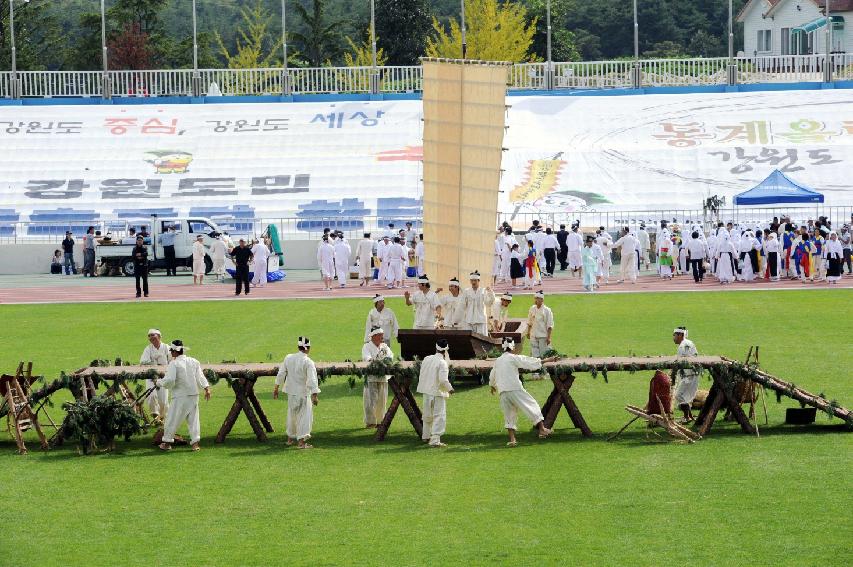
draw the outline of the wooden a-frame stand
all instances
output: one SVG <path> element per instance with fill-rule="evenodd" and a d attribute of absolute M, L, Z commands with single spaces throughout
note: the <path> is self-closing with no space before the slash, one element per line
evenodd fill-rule
<path fill-rule="evenodd" d="M 14 376 L 6 375 L 0 376 L 0 391 L 9 409 L 7 416 L 7 427 L 14 437 L 17 445 L 19 454 L 27 454 L 27 449 L 23 437 L 23 432 L 31 428 L 35 429 L 39 437 L 41 448 L 45 450 L 49 448 L 47 440 L 41 428 L 36 414 L 32 409 L 27 395 L 21 385 L 21 380 L 26 381 L 28 388 L 32 374 L 32 362 L 27 363 L 26 371 L 24 368 L 24 363 L 20 361 Z"/>
<path fill-rule="evenodd" d="M 734 393 L 724 388 L 724 382 L 718 374 L 718 370 L 714 368 L 708 368 L 713 380 L 707 399 L 696 420 L 695 432 L 704 438 L 713 425 L 719 411 L 725 406 L 741 427 L 744 432 L 755 435 L 755 428 L 743 410 L 741 404 L 734 397 Z"/>
<path fill-rule="evenodd" d="M 554 386 L 549 396 L 541 409 L 544 419 L 545 428 L 552 429 L 561 409 L 565 408 L 575 428 L 579 429 L 584 437 L 592 437 L 592 432 L 585 421 L 575 401 L 569 393 L 569 391 L 574 381 L 574 376 L 570 373 L 557 376 L 548 372 Z"/>
<path fill-rule="evenodd" d="M 235 400 L 220 429 L 215 439 L 215 443 L 223 443 L 239 417 L 240 413 L 244 412 L 255 434 L 258 441 L 267 441 L 267 433 L 272 433 L 274 430 L 265 413 L 254 391 L 256 378 L 241 377 L 232 381 L 231 386 L 235 394 Z"/>
<path fill-rule="evenodd" d="M 402 406 L 405 413 L 419 438 L 422 436 L 423 428 L 423 420 L 422 413 L 410 388 L 411 381 L 407 378 L 401 379 L 393 375 L 389 378 L 388 385 L 393 394 L 393 398 L 389 407 L 381 423 L 377 426 L 377 430 L 375 436 L 376 441 L 383 441 L 385 438 L 398 409 Z"/>

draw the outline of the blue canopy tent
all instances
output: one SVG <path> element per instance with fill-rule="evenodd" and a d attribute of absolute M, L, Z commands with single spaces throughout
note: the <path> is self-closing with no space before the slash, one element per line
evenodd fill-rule
<path fill-rule="evenodd" d="M 793 181 L 777 169 L 772 172 L 766 179 L 751 189 L 735 196 L 734 201 L 734 206 L 804 203 L 823 203 L 825 198 L 822 194 L 800 185 Z"/>

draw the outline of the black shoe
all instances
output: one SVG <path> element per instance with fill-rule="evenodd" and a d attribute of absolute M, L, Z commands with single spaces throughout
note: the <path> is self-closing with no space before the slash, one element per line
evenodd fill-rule
<path fill-rule="evenodd" d="M 150 294 L 146 293 L 145 292 L 144 297 L 148 298 L 146 297 L 149 297 L 149 295 Z"/>
<path fill-rule="evenodd" d="M 135 297 L 138 298 L 142 297 L 141 296 L 140 292 L 139 294 L 138 292 Z"/>

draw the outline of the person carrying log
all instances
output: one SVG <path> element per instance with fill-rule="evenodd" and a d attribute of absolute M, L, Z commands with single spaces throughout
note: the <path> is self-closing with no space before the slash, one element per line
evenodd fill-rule
<path fill-rule="evenodd" d="M 149 343 L 144 350 L 140 358 L 140 365 L 145 366 L 168 366 L 170 359 L 170 351 L 168 346 L 162 342 L 160 329 L 153 328 L 148 330 L 148 337 Z M 164 388 L 156 388 L 154 380 L 146 379 L 146 389 L 151 391 L 148 397 L 147 402 L 153 420 L 165 419 L 169 407 L 168 398 L 168 391 Z"/>
<path fill-rule="evenodd" d="M 489 376 L 490 390 L 492 394 L 498 393 L 507 431 L 509 436 L 508 447 L 516 447 L 517 414 L 520 411 L 528 417 L 538 431 L 539 438 L 543 439 L 549 436 L 552 431 L 544 426 L 544 418 L 537 402 L 524 388 L 519 377 L 519 369 L 534 370 L 540 370 L 543 362 L 552 362 L 556 357 L 541 360 L 537 358 L 513 354 L 515 343 L 510 337 L 505 337 L 502 343 L 503 354 L 496 360 Z"/>
<path fill-rule="evenodd" d="M 448 446 L 440 440 L 446 429 L 446 400 L 454 391 L 449 379 L 449 349 L 448 342 L 444 339 L 439 339 L 436 344 L 436 353 L 425 357 L 421 363 L 417 391 L 423 395 L 423 407 L 422 411 L 423 419 L 422 439 L 434 448 Z"/>
<path fill-rule="evenodd" d="M 364 421 L 366 428 L 375 428 L 382 422 L 387 406 L 387 383 L 390 376 L 384 375 L 382 376 L 367 376 L 364 386 L 363 397 Z M 386 361 L 390 362 L 393 358 L 393 353 L 388 344 L 384 342 L 384 330 L 380 327 L 374 327 L 370 333 L 370 340 L 364 343 L 362 350 L 362 360 L 366 362 L 381 361 Z"/>
<path fill-rule="evenodd" d="M 278 399 L 280 387 L 283 386 L 285 392 L 288 396 L 288 404 L 286 426 L 287 444 L 291 445 L 296 441 L 298 449 L 310 449 L 314 447 L 307 442 L 311 437 L 311 433 L 313 422 L 313 406 L 318 405 L 318 395 L 320 391 L 315 363 L 309 358 L 310 346 L 309 338 L 300 336 L 297 342 L 298 352 L 289 354 L 284 359 L 277 374 L 273 393 L 273 399 Z"/>
<path fill-rule="evenodd" d="M 675 394 L 675 402 L 679 408 L 683 413 L 682 423 L 691 423 L 694 419 L 691 410 L 691 404 L 697 393 L 699 382 L 699 374 L 694 368 L 685 368 L 675 371 L 678 378 Z M 688 357 L 694 357 L 698 356 L 698 352 L 693 342 L 688 339 L 688 332 L 686 328 L 682 327 L 678 327 L 673 332 L 673 340 L 677 346 L 677 355 L 679 358 Z"/>
<path fill-rule="evenodd" d="M 162 450 L 167 451 L 171 450 L 177 428 L 186 420 L 188 426 L 192 451 L 200 451 L 199 389 L 203 389 L 206 401 L 210 399 L 211 394 L 209 385 L 202 371 L 199 361 L 184 354 L 187 349 L 181 340 L 174 340 L 169 346 L 171 358 L 164 377 L 158 384 L 172 391 L 172 403 L 166 418 L 162 443 L 158 446 Z"/>

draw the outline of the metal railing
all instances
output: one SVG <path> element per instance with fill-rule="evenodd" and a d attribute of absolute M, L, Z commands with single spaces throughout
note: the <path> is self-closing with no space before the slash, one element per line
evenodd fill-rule
<path fill-rule="evenodd" d="M 496 215 L 496 224 L 506 221 L 518 232 L 526 232 L 535 219 L 543 226 L 557 229 L 561 223 L 569 226 L 577 220 L 586 231 L 602 226 L 611 232 L 623 227 L 636 228 L 643 222 L 651 231 L 663 220 L 682 226 L 702 225 L 707 229 L 712 222 L 731 222 L 752 227 L 769 223 L 772 218 L 789 216 L 796 225 L 806 224 L 807 220 L 826 216 L 837 230 L 845 223 L 850 223 L 853 206 L 829 206 L 817 205 L 802 207 L 747 207 L 722 209 L 714 213 L 700 209 L 623 210 L 607 211 L 588 211 L 540 214 L 528 213 Z M 361 217 L 327 216 L 272 218 L 217 218 L 211 219 L 233 236 L 260 235 L 270 225 L 276 226 L 283 240 L 319 239 L 325 227 L 340 230 L 351 240 L 360 239 L 364 232 L 370 232 L 374 238 L 380 237 L 386 230 L 388 222 L 393 222 L 397 229 L 403 228 L 406 221 L 413 222 L 415 231 L 420 231 L 421 221 L 419 217 L 406 218 L 370 215 Z M 91 225 L 103 235 L 109 234 L 114 240 L 127 236 L 130 221 L 124 219 L 108 220 L 93 220 L 75 219 L 70 221 L 0 221 L 0 244 L 61 242 L 66 230 L 71 230 L 78 241 Z M 134 219 L 133 226 L 143 224 L 152 225 L 142 219 Z"/>
<path fill-rule="evenodd" d="M 385 93 L 419 92 L 422 84 L 422 68 L 418 66 L 390 66 L 386 67 L 344 67 L 288 68 L 290 94 L 310 94 L 371 93 L 371 74 L 378 73 L 377 92 Z M 729 58 L 694 58 L 690 59 L 659 59 L 638 61 L 641 87 L 698 86 L 728 84 Z M 820 82 L 824 80 L 826 57 L 820 54 L 733 58 L 737 83 Z M 555 62 L 550 64 L 552 89 L 596 89 L 629 88 L 633 86 L 632 75 L 635 63 L 631 60 L 584 62 Z M 190 68 L 169 70 L 109 71 L 108 76 L 112 96 L 146 97 L 187 96 L 192 94 L 193 72 Z M 95 97 L 103 95 L 103 73 L 96 71 L 22 71 L 17 74 L 22 96 L 30 98 L 63 97 Z M 209 93 L 215 84 L 222 95 L 282 95 L 285 91 L 284 71 L 279 68 L 260 69 L 200 69 L 199 74 L 202 94 Z M 549 63 L 520 63 L 511 67 L 507 85 L 510 90 L 542 90 L 549 86 Z M 834 81 L 853 80 L 853 54 L 832 54 L 831 61 Z M 0 97 L 11 97 L 11 71 L 0 72 Z"/>

